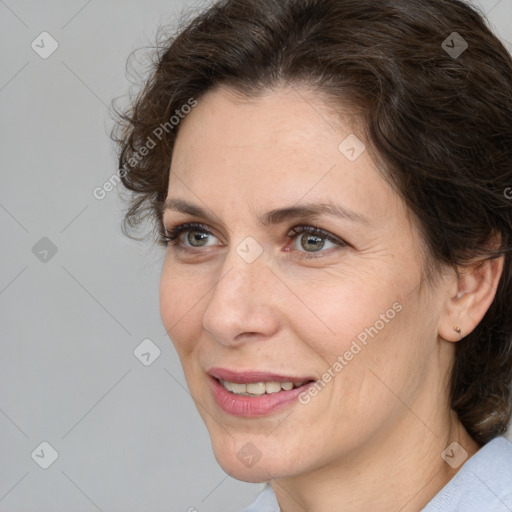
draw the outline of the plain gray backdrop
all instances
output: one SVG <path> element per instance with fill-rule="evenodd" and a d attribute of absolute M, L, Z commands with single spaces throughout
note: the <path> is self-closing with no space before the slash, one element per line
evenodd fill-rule
<path fill-rule="evenodd" d="M 76 0 L 70 1 L 0 0 L 0 125 L 2 141 L 0 211 L 3 250 L 0 271 L 0 318 L 2 329 L 0 416 L 1 448 L 0 511 L 19 512 L 160 511 L 237 512 L 253 500 L 263 486 L 239 482 L 226 475 L 214 460 L 208 435 L 188 393 L 179 361 L 160 321 L 158 284 L 164 249 L 126 239 L 119 230 L 124 206 L 115 187 L 99 200 L 92 194 L 116 173 L 115 151 L 108 135 L 112 126 L 109 108 L 113 98 L 126 96 L 130 84 L 124 67 L 131 50 L 153 45 L 159 24 L 175 26 L 181 13 L 207 4 L 174 0 Z M 480 0 L 479 4 L 497 33 L 512 52 L 512 0 Z M 147 51 L 133 58 L 143 71 Z"/>

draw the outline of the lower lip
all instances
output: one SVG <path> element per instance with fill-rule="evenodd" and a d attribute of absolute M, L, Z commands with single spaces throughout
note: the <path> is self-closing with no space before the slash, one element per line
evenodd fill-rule
<path fill-rule="evenodd" d="M 212 392 L 215 400 L 218 406 L 225 412 L 236 416 L 249 417 L 264 416 L 282 409 L 296 401 L 300 394 L 306 390 L 309 386 L 314 384 L 314 381 L 291 390 L 283 390 L 279 392 L 270 394 L 256 395 L 252 397 L 237 395 L 226 390 L 222 384 L 215 378 L 209 376 Z"/>

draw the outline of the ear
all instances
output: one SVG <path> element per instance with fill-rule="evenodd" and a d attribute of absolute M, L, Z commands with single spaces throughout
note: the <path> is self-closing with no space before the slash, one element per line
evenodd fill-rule
<path fill-rule="evenodd" d="M 484 260 L 459 270 L 459 275 L 454 277 L 454 282 L 448 295 L 444 313 L 440 316 L 439 325 L 439 336 L 448 341 L 455 342 L 472 332 L 482 319 L 489 308 L 495 296 L 499 281 L 503 271 L 504 261 L 504 255 L 497 258 Z"/>

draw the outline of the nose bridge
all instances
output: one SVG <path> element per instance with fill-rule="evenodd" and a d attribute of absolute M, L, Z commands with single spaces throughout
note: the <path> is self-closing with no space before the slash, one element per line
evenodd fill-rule
<path fill-rule="evenodd" d="M 226 343 L 233 340 L 238 334 L 246 332 L 257 333 L 268 333 L 273 327 L 275 321 L 272 317 L 272 306 L 270 302 L 271 293 L 268 284 L 268 272 L 262 250 L 258 250 L 259 254 L 255 252 L 257 248 L 252 240 L 245 240 L 236 246 L 231 248 L 223 263 L 218 280 L 204 312 L 203 321 L 203 327 L 218 340 Z"/>
<path fill-rule="evenodd" d="M 219 294 L 226 292 L 235 299 L 240 293 L 245 299 L 249 299 L 256 294 L 259 294 L 258 288 L 268 277 L 266 268 L 267 262 L 262 245 L 252 236 L 247 236 L 242 239 L 234 243 L 229 249 L 224 261 L 221 276 L 225 276 L 220 279 L 216 288 L 220 288 Z M 245 307 L 251 304 L 251 300 L 245 300 Z"/>
<path fill-rule="evenodd" d="M 240 256 L 241 249 L 246 248 L 241 244 L 231 249 L 224 262 L 221 275 L 217 284 L 210 304 L 215 300 L 219 302 L 218 306 L 227 305 L 234 307 L 238 310 L 244 310 L 249 311 L 255 306 L 257 302 L 265 301 L 265 296 L 260 293 L 258 287 L 263 285 L 266 277 L 265 262 L 261 255 L 254 259 L 246 259 L 244 251 Z"/>

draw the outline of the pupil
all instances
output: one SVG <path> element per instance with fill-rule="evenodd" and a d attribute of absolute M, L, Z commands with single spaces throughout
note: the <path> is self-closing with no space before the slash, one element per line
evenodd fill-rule
<path fill-rule="evenodd" d="M 208 235 L 205 233 L 197 231 L 191 231 L 190 233 L 189 231 L 187 238 L 189 242 L 192 246 L 201 246 L 201 241 L 205 239 Z M 200 243 L 195 243 L 198 242 Z"/>
<path fill-rule="evenodd" d="M 313 249 L 313 252 L 316 251 L 320 250 L 323 246 L 325 242 L 323 239 L 317 236 L 313 235 L 309 235 L 301 238 L 301 244 L 304 249 Z M 306 244 L 311 244 L 309 243 L 314 244 L 309 246 Z M 314 245 L 316 242 L 316 246 Z M 306 242 L 303 241 L 306 240 Z"/>

